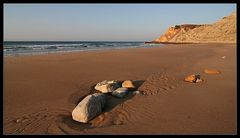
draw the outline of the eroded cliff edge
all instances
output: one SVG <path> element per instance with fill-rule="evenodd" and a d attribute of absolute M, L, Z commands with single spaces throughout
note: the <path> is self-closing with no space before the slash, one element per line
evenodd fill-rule
<path fill-rule="evenodd" d="M 162 35 L 158 38 L 150 42 L 157 43 L 236 43 L 236 12 L 233 12 L 230 16 L 224 17 L 218 21 L 212 24 L 201 24 L 203 25 L 189 24 L 177 25 L 173 27 L 171 27 Z"/>

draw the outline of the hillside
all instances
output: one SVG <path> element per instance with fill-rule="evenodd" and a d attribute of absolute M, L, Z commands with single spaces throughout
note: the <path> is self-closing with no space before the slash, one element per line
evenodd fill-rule
<path fill-rule="evenodd" d="M 151 42 L 159 43 L 163 42 L 180 43 L 182 42 L 187 43 L 209 43 L 213 42 L 228 43 L 236 43 L 236 12 L 233 12 L 230 16 L 224 17 L 218 21 L 212 24 L 197 25 L 191 24 L 177 25 L 168 29 L 166 33 L 162 35 L 158 38 Z"/>

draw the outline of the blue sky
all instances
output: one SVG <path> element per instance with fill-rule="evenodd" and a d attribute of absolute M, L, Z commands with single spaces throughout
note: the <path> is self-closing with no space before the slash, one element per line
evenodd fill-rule
<path fill-rule="evenodd" d="M 14 40 L 17 41 L 21 40 L 26 41 L 37 40 L 58 41 L 75 41 L 73 40 L 82 41 L 149 41 L 154 39 L 166 31 L 168 27 L 178 24 L 192 23 L 193 24 L 205 24 L 212 23 L 222 18 L 222 17 L 230 15 L 234 11 L 236 11 L 236 4 L 4 4 L 4 41 Z"/>

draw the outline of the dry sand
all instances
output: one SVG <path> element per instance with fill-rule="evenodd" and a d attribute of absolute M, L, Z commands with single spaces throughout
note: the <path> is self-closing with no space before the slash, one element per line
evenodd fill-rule
<path fill-rule="evenodd" d="M 4 57 L 4 114 L 3 118 L 4 124 L 4 134 L 236 134 L 237 125 L 236 112 L 236 44 L 191 44 L 187 45 L 169 45 L 164 47 L 111 50 L 69 53 L 32 56 L 10 57 Z M 94 119 L 88 124 L 83 124 L 76 122 L 71 119 L 71 112 L 81 99 L 90 92 L 95 84 L 103 80 L 113 80 L 136 80 L 140 90 L 144 91 L 146 95 L 129 95 L 123 99 L 109 98 L 108 104 L 103 113 Z M 183 81 L 186 76 L 195 73 L 200 73 L 205 82 L 199 83 L 191 83 Z M 212 75 L 202 73 L 205 68 L 221 70 L 221 74 L 216 74 Z"/>

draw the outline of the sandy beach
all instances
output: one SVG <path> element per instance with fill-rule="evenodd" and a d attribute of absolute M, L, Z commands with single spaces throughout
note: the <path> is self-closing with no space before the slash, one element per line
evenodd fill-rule
<path fill-rule="evenodd" d="M 237 120 L 236 63 L 236 44 L 186 44 L 184 45 L 169 45 L 161 47 L 123 49 L 79 52 L 30 56 L 8 57 L 4 57 L 3 87 L 3 126 L 4 134 L 237 134 Z M 107 105 L 102 114 L 92 120 L 87 124 L 82 124 L 72 120 L 71 115 L 72 111 L 81 99 L 92 91 L 94 85 L 104 80 L 130 80 L 135 80 L 139 90 L 146 91 L 147 95 L 135 95 L 129 94 L 126 98 L 120 99 L 109 97 Z M 204 81 L 200 83 L 193 83 L 185 82 L 184 78 L 189 75 L 199 73 Z M 216 69 L 222 72 L 219 74 L 207 74 L 203 73 L 203 69 Z"/>

